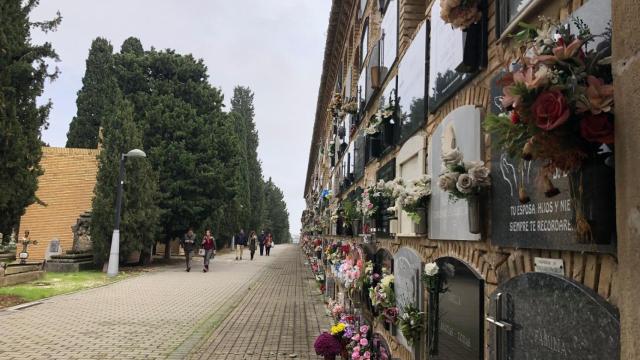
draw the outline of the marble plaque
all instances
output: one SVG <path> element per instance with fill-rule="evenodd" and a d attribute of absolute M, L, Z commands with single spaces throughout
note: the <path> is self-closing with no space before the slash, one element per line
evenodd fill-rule
<path fill-rule="evenodd" d="M 439 302 L 438 347 L 438 354 L 432 359 L 443 360 L 467 360 L 482 359 L 483 352 L 484 314 L 484 282 L 475 272 L 462 262 L 456 259 L 447 257 L 436 261 L 444 274 L 446 291 L 439 296 Z"/>
<path fill-rule="evenodd" d="M 551 179 L 554 186 L 560 190 L 559 194 L 551 198 L 545 196 L 540 174 L 544 164 L 539 161 L 516 161 L 503 152 L 492 149 L 492 173 L 491 210 L 492 244 L 507 247 L 601 252 L 616 253 L 615 197 L 615 169 L 605 164 L 612 151 L 603 146 L 599 157 L 584 163 L 582 171 L 570 174 L 557 172 Z M 599 34 L 605 31 L 607 20 L 611 17 L 610 0 L 591 0 L 572 15 L 586 22 L 592 29 L 594 34 Z M 491 80 L 491 112 L 496 113 L 501 112 L 500 99 L 503 93 L 502 88 L 497 81 L 504 75 L 500 73 Z M 576 209 L 581 209 L 590 226 L 592 238 L 577 235 L 576 228 Z M 526 194 L 531 200 L 523 205 L 519 200 L 519 186 L 524 188 Z M 575 195 L 580 187 L 584 188 L 581 197 L 572 195 L 572 190 Z M 598 37 L 597 43 L 603 39 Z"/>
<path fill-rule="evenodd" d="M 580 284 L 561 276 L 542 273 L 527 273 L 516 277 L 499 286 L 491 297 L 490 313 L 491 319 L 511 327 L 511 331 L 488 322 L 490 340 L 489 344 L 492 358 L 534 360 L 602 360 L 619 358 L 620 324 L 617 310 L 594 292 Z"/>
<path fill-rule="evenodd" d="M 394 256 L 394 282 L 397 307 L 402 315 L 405 306 L 410 305 L 414 305 L 421 309 L 421 285 L 420 274 L 422 267 L 422 262 L 418 253 L 414 250 L 407 247 L 401 247 Z M 399 330 L 398 335 L 399 342 L 409 349 L 411 349 L 401 332 Z"/>
<path fill-rule="evenodd" d="M 480 132 L 481 114 L 479 109 L 471 105 L 467 105 L 458 108 L 449 113 L 435 130 L 429 143 L 428 164 L 428 172 L 432 178 L 432 193 L 429 205 L 429 235 L 430 239 L 451 240 L 480 240 L 480 235 L 470 233 L 468 226 L 468 206 L 466 201 L 460 200 L 454 203 L 449 200 L 449 195 L 438 187 L 438 178 L 442 171 L 442 162 L 441 158 L 443 141 L 442 137 L 446 128 L 449 133 L 453 130 L 457 146 L 464 155 L 464 161 L 476 161 L 481 160 L 481 136 Z"/>

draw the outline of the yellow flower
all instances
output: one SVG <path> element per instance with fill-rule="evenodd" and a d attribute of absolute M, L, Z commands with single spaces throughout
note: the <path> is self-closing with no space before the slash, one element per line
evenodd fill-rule
<path fill-rule="evenodd" d="M 346 326 L 345 325 L 344 323 L 339 323 L 331 327 L 330 331 L 331 335 L 336 335 L 344 331 Z"/>

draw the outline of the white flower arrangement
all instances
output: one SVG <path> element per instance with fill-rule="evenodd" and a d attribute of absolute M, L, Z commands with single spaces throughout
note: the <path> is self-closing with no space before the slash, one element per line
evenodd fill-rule
<path fill-rule="evenodd" d="M 488 169 L 482 161 L 473 161 L 467 162 L 463 161 L 463 155 L 458 148 L 456 148 L 442 154 L 443 171 L 438 180 L 438 185 L 443 191 L 448 192 L 451 200 L 455 201 L 477 195 L 482 191 L 490 186 L 490 174 Z"/>

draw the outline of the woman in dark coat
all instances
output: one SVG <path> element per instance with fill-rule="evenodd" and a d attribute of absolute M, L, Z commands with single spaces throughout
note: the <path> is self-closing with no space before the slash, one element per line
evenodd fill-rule
<path fill-rule="evenodd" d="M 255 252 L 256 252 L 258 239 L 256 234 L 255 231 L 252 231 L 249 238 L 249 246 L 250 256 L 251 260 L 253 260 Z"/>

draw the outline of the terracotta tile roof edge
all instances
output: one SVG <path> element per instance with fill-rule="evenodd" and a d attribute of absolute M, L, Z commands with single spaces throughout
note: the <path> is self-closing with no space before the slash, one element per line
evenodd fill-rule
<path fill-rule="evenodd" d="M 43 154 L 66 154 L 89 155 L 98 155 L 100 151 L 97 149 L 74 148 L 55 147 L 42 147 Z"/>

